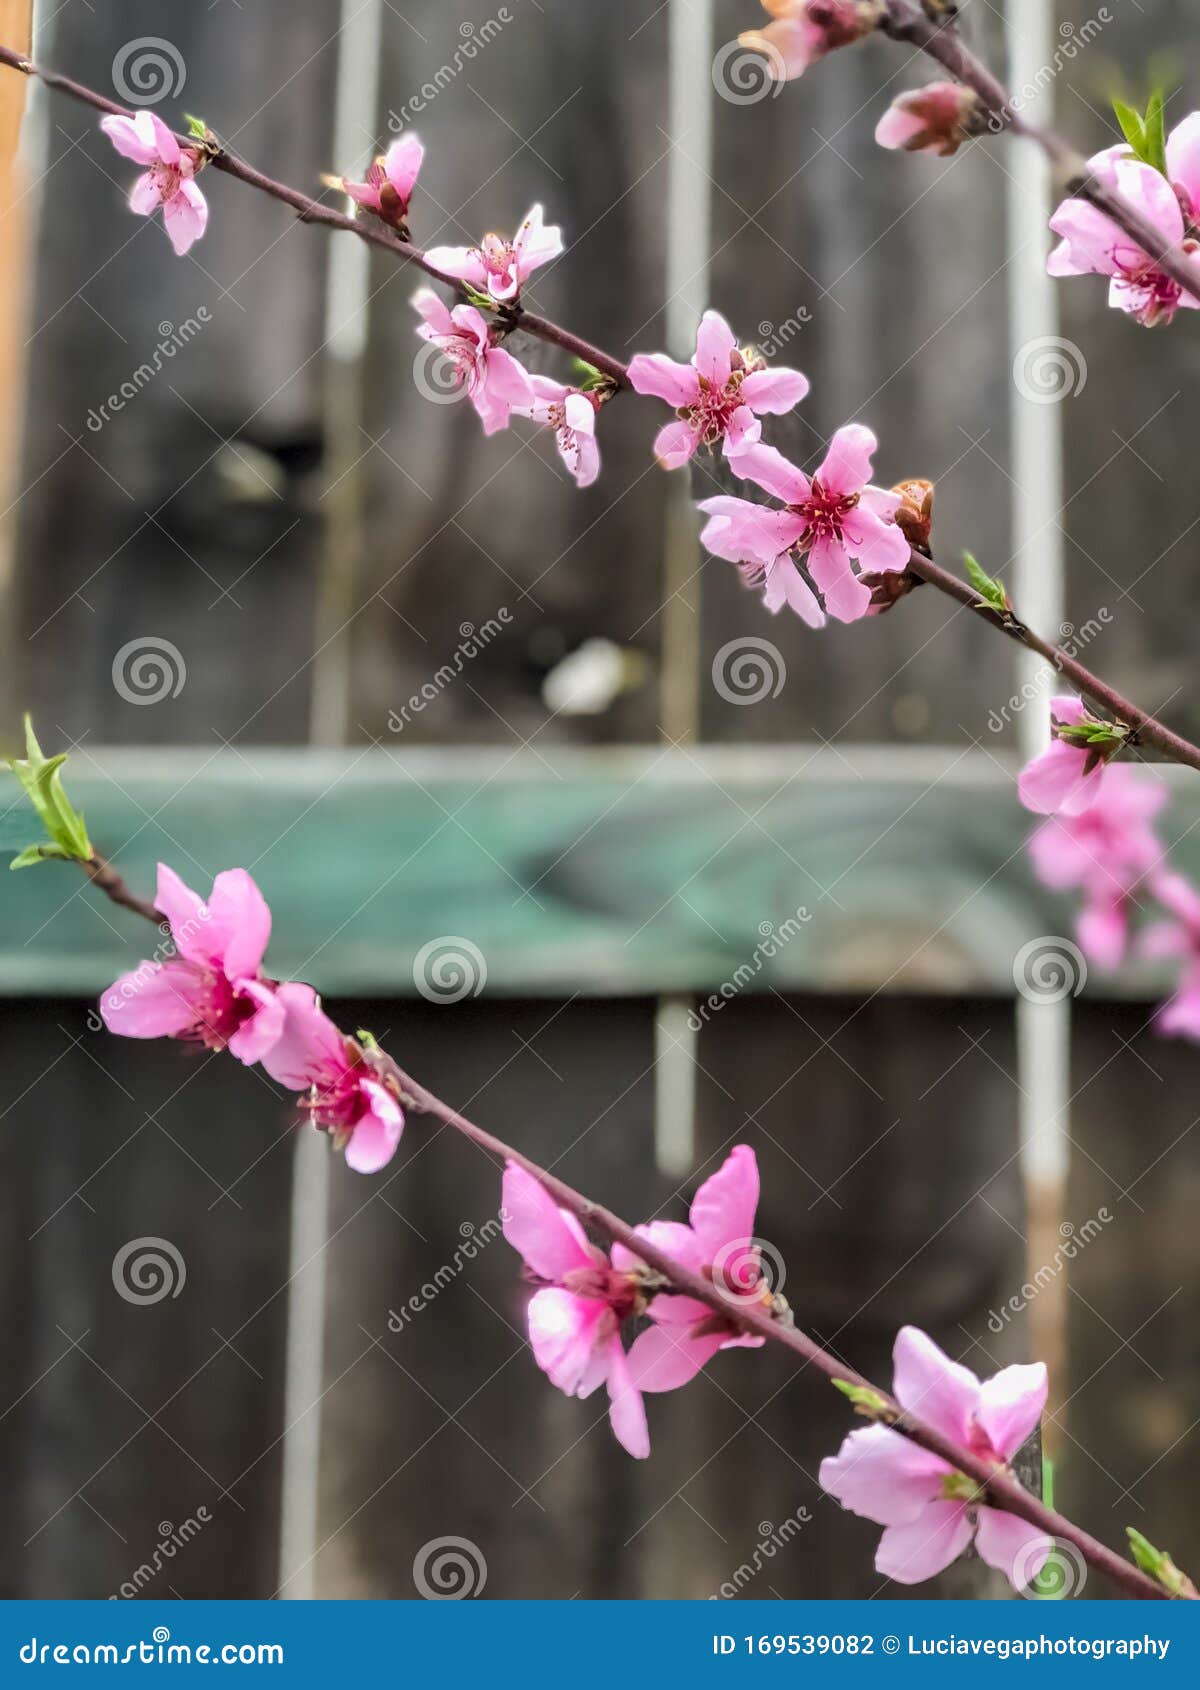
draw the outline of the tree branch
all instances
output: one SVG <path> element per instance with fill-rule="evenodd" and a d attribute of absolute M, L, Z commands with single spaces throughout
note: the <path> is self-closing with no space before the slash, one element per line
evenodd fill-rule
<path fill-rule="evenodd" d="M 761 1307 L 733 1301 L 709 1280 L 681 1266 L 610 1210 L 588 1198 L 513 1147 L 472 1122 L 421 1085 L 384 1052 L 375 1051 L 375 1059 L 407 1108 L 438 1120 L 491 1156 L 520 1166 L 544 1188 L 556 1203 L 611 1243 L 623 1244 L 674 1290 L 703 1303 L 730 1325 L 785 1347 L 830 1380 L 847 1382 L 872 1392 L 881 1405 L 872 1416 L 977 1482 L 980 1498 L 1023 1519 L 1042 1532 L 1074 1546 L 1090 1566 L 1109 1577 L 1128 1596 L 1139 1599 L 1167 1599 L 1168 1592 L 1139 1569 L 1029 1493 L 1009 1471 L 952 1442 L 922 1420 L 907 1413 L 890 1394 L 881 1390 L 794 1325 L 780 1320 Z M 119 904 L 143 914 L 157 926 L 162 918 L 149 903 L 134 896 L 117 872 L 97 858 L 84 866 L 96 886 Z"/>

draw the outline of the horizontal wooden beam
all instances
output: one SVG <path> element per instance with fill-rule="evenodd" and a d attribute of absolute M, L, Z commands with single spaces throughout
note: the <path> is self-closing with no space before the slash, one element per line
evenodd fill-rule
<path fill-rule="evenodd" d="M 149 889 L 160 857 L 204 891 L 219 868 L 242 864 L 257 876 L 276 914 L 271 970 L 311 980 L 329 994 L 409 996 L 423 947 L 466 940 L 484 960 L 488 993 L 540 995 L 789 990 L 1012 994 L 1014 956 L 1029 939 L 1072 934 L 1072 901 L 1050 896 L 1033 881 L 1023 846 L 1030 820 L 1018 807 L 1006 758 L 947 750 L 837 750 L 799 745 L 756 748 L 565 750 L 434 749 L 78 751 L 70 757 L 69 791 L 85 811 L 94 841 L 138 889 Z M 95 993 L 148 947 L 145 925 L 109 906 L 72 870 L 52 863 L 0 878 L 0 992 Z M 1087 990 L 1127 998 L 1160 992 L 1165 976 L 1137 970 L 1106 981 L 1093 972 Z M 38 835 L 13 788 L 0 822 L 0 850 L 10 853 Z M 1173 777 L 1172 838 L 1200 817 L 1200 796 Z M 1200 868 L 1200 831 L 1184 844 Z"/>

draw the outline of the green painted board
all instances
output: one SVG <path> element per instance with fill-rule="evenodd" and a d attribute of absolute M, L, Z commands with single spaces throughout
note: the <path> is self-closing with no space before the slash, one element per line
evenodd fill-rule
<path fill-rule="evenodd" d="M 445 751 L 129 750 L 74 754 L 67 787 L 86 814 L 94 841 L 138 890 L 151 891 L 154 863 L 162 857 L 204 892 L 218 869 L 242 864 L 257 876 L 276 914 L 269 968 L 342 994 L 405 995 L 415 992 L 414 961 L 434 940 L 465 941 L 483 958 L 489 993 L 558 995 L 770 990 L 1012 993 L 1013 956 L 1030 938 L 1071 933 L 1072 905 L 1035 886 L 1023 850 L 1029 819 L 1018 807 L 1009 769 L 991 756 L 951 751 L 838 751 L 796 747 L 555 752 Z M 71 866 L 48 864 L 0 877 L 0 992 L 94 993 L 147 948 L 145 924 L 106 903 Z M 1089 982 L 1088 991 L 1135 997 L 1160 989 L 1164 977 L 1141 972 Z M 0 849 L 10 853 L 33 836 L 14 784 L 0 827 Z M 1172 781 L 1171 837 L 1183 834 L 1199 805 L 1189 783 Z M 1200 868 L 1200 831 L 1184 844 Z"/>

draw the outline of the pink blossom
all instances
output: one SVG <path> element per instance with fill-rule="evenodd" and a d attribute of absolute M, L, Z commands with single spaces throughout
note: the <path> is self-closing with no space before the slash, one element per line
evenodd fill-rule
<path fill-rule="evenodd" d="M 735 471 L 784 502 L 782 509 L 723 495 L 700 503 L 699 509 L 711 517 L 702 534 L 703 544 L 715 555 L 740 564 L 748 583 L 762 588 L 766 607 L 775 612 L 786 603 L 812 627 L 824 625 L 824 613 L 812 587 L 822 594 L 825 612 L 847 623 L 868 614 L 872 595 L 860 575 L 904 569 L 910 557 L 909 544 L 894 519 L 901 497 L 868 484 L 876 441 L 873 432 L 858 424 L 838 429 L 822 464 L 811 479 L 774 449 L 762 444 L 748 446 L 732 460 Z M 808 581 L 797 565 L 806 558 Z"/>
<path fill-rule="evenodd" d="M 413 303 L 423 320 L 416 334 L 439 350 L 451 364 L 456 379 L 466 393 L 482 421 L 487 436 L 506 427 L 513 409 L 530 407 L 536 401 L 529 374 L 513 356 L 492 342 L 489 326 L 475 306 L 459 305 L 450 310 L 435 292 L 424 288 L 414 296 Z"/>
<path fill-rule="evenodd" d="M 285 1016 L 272 984 L 261 977 L 260 967 L 272 928 L 269 908 L 252 877 L 241 867 L 218 874 L 207 904 L 166 865 L 159 863 L 155 905 L 168 924 L 176 954 L 165 961 L 148 960 L 117 979 L 100 1000 L 101 1015 L 109 1032 L 136 1038 L 172 1037 L 198 1041 L 213 1050 L 226 1049 L 247 1065 L 260 1060 L 281 1035 Z"/>
<path fill-rule="evenodd" d="M 1140 948 L 1145 957 L 1156 959 L 1180 959 L 1183 964 L 1177 989 L 1157 1013 L 1156 1026 L 1161 1033 L 1200 1039 L 1200 893 L 1184 875 L 1164 870 L 1150 884 L 1154 895 L 1168 913 L 1167 919 L 1153 923 L 1142 933 Z"/>
<path fill-rule="evenodd" d="M 732 1313 L 742 1306 L 771 1309 L 773 1292 L 762 1267 L 760 1247 L 754 1235 L 760 1180 L 754 1151 L 746 1146 L 736 1146 L 718 1171 L 701 1185 L 691 1204 L 688 1223 L 650 1222 L 635 1230 L 679 1264 L 710 1281 L 727 1297 Z M 638 1390 L 654 1392 L 676 1388 L 691 1379 L 720 1348 L 759 1347 L 765 1340 L 740 1331 L 732 1321 L 723 1321 L 708 1305 L 685 1295 L 658 1293 L 647 1310 L 652 1325 L 635 1338 L 627 1360 Z M 613 1247 L 613 1265 L 630 1266 L 637 1260 L 620 1246 Z"/>
<path fill-rule="evenodd" d="M 1094 722 L 1097 728 L 1104 726 L 1092 718 L 1080 698 L 1074 695 L 1061 695 L 1051 700 L 1052 744 L 1027 763 L 1018 777 L 1018 793 L 1021 803 L 1034 813 L 1076 816 L 1098 803 L 1107 760 L 1119 749 L 1119 741 L 1088 745 L 1063 736 L 1057 730 Z"/>
<path fill-rule="evenodd" d="M 974 91 L 956 82 L 937 81 L 919 89 L 906 92 L 896 97 L 876 127 L 875 138 L 881 147 L 911 151 L 929 151 L 941 156 L 952 156 L 970 135 L 969 121 L 978 104 Z"/>
<path fill-rule="evenodd" d="M 1085 953 L 1103 968 L 1118 967 L 1126 950 L 1130 907 L 1138 883 L 1161 860 L 1162 850 L 1151 823 L 1167 800 L 1167 788 L 1152 778 L 1144 778 L 1120 763 L 1107 772 L 1094 804 L 1075 815 L 1053 815 L 1033 835 L 1028 845 L 1040 881 L 1056 890 L 1081 889 L 1086 901 L 1078 923 L 1079 941 Z"/>
<path fill-rule="evenodd" d="M 777 80 L 789 80 L 799 77 L 809 66 L 835 49 L 852 43 L 876 26 L 869 7 L 861 7 L 852 0 L 763 0 L 763 6 L 775 19 L 760 30 L 743 32 L 739 37 L 740 44 L 766 56 L 769 76 Z"/>
<path fill-rule="evenodd" d="M 665 426 L 656 437 L 653 451 L 664 468 L 675 469 L 688 461 L 700 445 L 712 446 L 724 439 L 727 456 L 759 438 L 755 416 L 788 413 L 810 390 L 806 376 L 788 369 L 771 370 L 751 349 L 739 350 L 729 325 L 717 311 L 705 311 L 698 330 L 696 350 L 689 364 L 681 364 L 662 354 L 636 355 L 629 365 L 629 379 L 636 392 L 665 400 L 677 409 L 678 420 Z"/>
<path fill-rule="evenodd" d="M 102 118 L 100 126 L 119 153 L 148 168 L 135 182 L 128 201 L 133 212 L 148 216 L 161 206 L 165 225 L 176 254 L 183 255 L 205 231 L 208 215 L 207 200 L 193 179 L 203 163 L 203 155 L 197 149 L 182 147 L 172 131 L 154 113 L 142 109 L 134 117 L 113 115 Z"/>
<path fill-rule="evenodd" d="M 976 1482 L 889 1427 L 876 1424 L 848 1435 L 836 1456 L 821 1461 L 819 1483 L 848 1510 L 885 1527 L 874 1562 L 878 1573 L 906 1585 L 936 1576 L 974 1541 L 980 1557 L 1021 1589 L 1037 1576 L 1051 1551 L 1053 1540 L 1014 1514 L 977 1502 Z M 1046 1401 L 1047 1379 L 1045 1365 L 1008 1366 L 982 1384 L 969 1369 L 951 1361 L 925 1333 L 911 1326 L 901 1329 L 894 1347 L 894 1394 L 903 1409 L 958 1445 L 1003 1468 L 1038 1425 Z"/>
<path fill-rule="evenodd" d="M 1048 273 L 1060 277 L 1095 273 L 1110 276 L 1109 303 L 1147 326 L 1170 322 L 1179 307 L 1196 308 L 1200 301 L 1170 276 L 1113 221 L 1087 201 L 1073 198 L 1063 201 L 1050 220 L 1050 228 L 1062 238 L 1048 258 Z M 1200 202 L 1200 113 L 1193 114 L 1173 131 L 1166 145 L 1167 176 L 1133 157 L 1128 147 L 1109 148 L 1089 160 L 1089 171 L 1100 184 L 1118 193 L 1148 219 L 1166 244 L 1188 259 L 1200 248 L 1194 229 Z M 1200 265 L 1196 265 L 1196 278 L 1200 285 Z"/>
<path fill-rule="evenodd" d="M 274 1079 L 292 1089 L 309 1093 L 300 1105 L 311 1117 L 313 1124 L 332 1132 L 336 1148 L 345 1148 L 346 1162 L 355 1171 L 372 1174 L 387 1164 L 395 1153 L 404 1127 L 404 1115 L 374 1047 L 366 1048 L 342 1034 L 321 1008 L 317 994 L 307 985 L 289 982 L 279 985 L 277 996 L 286 1014 L 282 1033 L 263 1057 L 263 1066 Z"/>
<path fill-rule="evenodd" d="M 528 404 L 513 407 L 515 411 L 553 429 L 559 454 L 579 488 L 586 488 L 594 483 L 600 472 L 600 455 L 596 435 L 597 406 L 592 397 L 545 376 L 536 374 L 529 377 L 533 397 Z"/>
<path fill-rule="evenodd" d="M 403 228 L 406 222 L 409 204 L 424 158 L 424 147 L 415 134 L 409 134 L 394 141 L 385 154 L 376 158 L 368 168 L 362 182 L 344 178 L 341 185 L 350 198 L 394 227 Z"/>
<path fill-rule="evenodd" d="M 445 276 L 465 281 L 500 304 L 512 303 L 533 271 L 561 253 L 564 247 L 558 226 L 545 227 L 543 223 L 543 210 L 540 204 L 533 207 L 510 242 L 493 233 L 486 234 L 478 248 L 434 247 L 425 254 L 428 262 Z"/>
<path fill-rule="evenodd" d="M 617 1270 L 600 1248 L 590 1243 L 575 1216 L 557 1206 L 541 1185 L 519 1165 L 508 1162 L 503 1179 L 503 1225 L 505 1238 L 522 1256 L 530 1273 L 542 1283 L 528 1307 L 528 1328 L 535 1359 L 554 1385 L 570 1396 L 587 1397 L 603 1382 L 608 1386 L 610 1424 L 618 1440 L 630 1454 L 641 1459 L 649 1456 L 649 1436 L 641 1393 L 634 1385 L 621 1338 L 621 1322 L 645 1308 L 635 1272 Z"/>

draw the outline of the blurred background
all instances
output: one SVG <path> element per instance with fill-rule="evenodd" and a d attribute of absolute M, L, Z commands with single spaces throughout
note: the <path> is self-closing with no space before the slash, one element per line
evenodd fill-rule
<path fill-rule="evenodd" d="M 1055 1377 L 1045 1432 L 1059 1505 L 1114 1545 L 1133 1524 L 1196 1572 L 1200 1342 L 1192 1312 L 1200 1174 L 1195 1053 L 1148 1028 L 1159 977 L 1082 978 L 1069 907 L 1032 883 L 1012 775 L 1043 734 L 1050 687 L 989 630 L 926 589 L 853 629 L 770 618 L 725 563 L 702 562 L 690 500 L 712 490 L 712 466 L 667 477 L 649 455 L 664 408 L 621 399 L 601 415 L 602 479 L 581 494 L 530 424 L 489 439 L 416 351 L 411 273 L 209 171 L 210 231 L 185 259 L 122 203 L 135 171 L 100 136 L 93 112 L 3 71 L 0 121 L 22 150 L 4 182 L 0 722 L 9 751 L 30 708 L 46 750 L 70 749 L 69 782 L 99 847 L 144 892 L 161 857 L 204 893 L 223 866 L 251 868 L 276 912 L 271 971 L 314 981 L 345 1025 L 370 1027 L 428 1086 L 626 1216 L 672 1215 L 737 1140 L 756 1148 L 765 1184 L 759 1223 L 801 1324 L 884 1384 L 896 1327 L 915 1320 L 976 1371 L 1047 1354 Z M 447 1578 L 467 1594 L 516 1597 L 897 1596 L 870 1568 L 877 1530 L 823 1498 L 814 1476 L 849 1424 L 837 1395 L 784 1354 L 721 1355 L 685 1393 L 649 1401 L 653 1458 L 634 1464 L 612 1440 L 600 1401 L 567 1401 L 537 1373 L 522 1334 L 526 1290 L 497 1226 L 497 1173 L 474 1148 L 417 1119 L 381 1177 L 352 1175 L 259 1072 L 175 1045 L 131 1045 L 99 1031 L 94 996 L 148 949 L 149 932 L 50 864 L 2 884 L 0 1229 L 0 1595 L 418 1598 Z M 1014 590 L 1025 617 L 1193 738 L 1200 730 L 1189 612 L 1196 594 L 1196 325 L 1149 335 L 1106 309 L 1102 282 L 1045 283 L 1049 184 L 1025 149 L 993 140 L 941 162 L 881 152 L 871 132 L 893 94 L 928 77 L 904 50 L 868 43 L 780 90 L 762 82 L 735 39 L 764 18 L 755 0 L 580 7 L 569 0 L 223 0 L 191 9 L 49 0 L 32 8 L 37 59 L 177 126 L 192 112 L 255 165 L 317 194 L 322 171 L 355 172 L 406 127 L 429 149 L 413 212 L 418 243 L 469 243 L 543 202 L 567 252 L 535 277 L 530 301 L 621 358 L 666 347 L 685 357 L 706 303 L 814 388 L 783 440 L 802 463 L 847 419 L 877 431 L 876 479 L 936 482 L 935 552 L 952 567 L 967 546 Z M 1086 153 L 1115 140 L 1108 99 L 1165 82 L 1176 122 L 1197 89 L 1196 0 L 966 3 L 962 27 Z M 1171 780 L 1176 865 L 1197 867 L 1195 781 Z M 966 1561 L 921 1594 L 1006 1593 Z M 3 41 L 21 48 L 31 6 L 5 0 Z M 32 837 L 9 792 L 4 849 Z M 1106 1595 L 1065 1560 L 1064 1592 Z M 524 346 L 533 367 L 566 373 L 545 346 Z"/>

